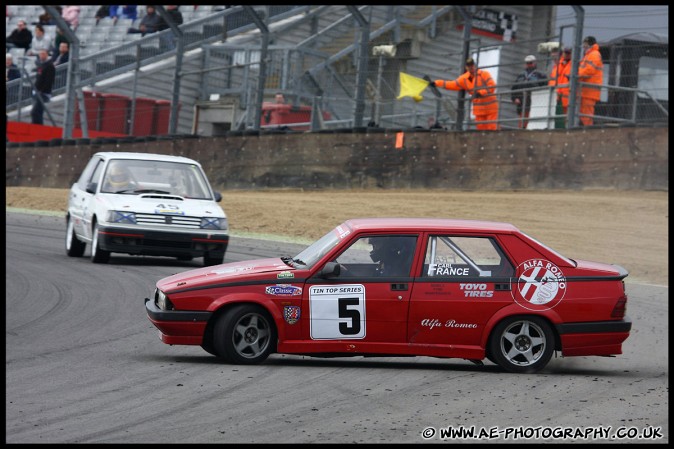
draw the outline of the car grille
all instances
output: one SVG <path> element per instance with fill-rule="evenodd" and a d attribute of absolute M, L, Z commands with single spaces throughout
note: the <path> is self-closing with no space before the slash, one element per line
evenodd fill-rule
<path fill-rule="evenodd" d="M 136 220 L 137 224 L 162 226 L 162 225 L 174 227 L 200 229 L 201 217 L 189 217 L 177 215 L 144 214 L 140 213 L 136 213 Z"/>

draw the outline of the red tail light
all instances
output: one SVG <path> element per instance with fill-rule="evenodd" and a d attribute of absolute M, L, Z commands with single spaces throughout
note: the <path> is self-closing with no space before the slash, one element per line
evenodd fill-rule
<path fill-rule="evenodd" d="M 626 307 L 627 297 L 623 295 L 623 296 L 619 298 L 614 307 L 611 313 L 611 317 L 614 318 L 624 318 L 626 311 Z"/>

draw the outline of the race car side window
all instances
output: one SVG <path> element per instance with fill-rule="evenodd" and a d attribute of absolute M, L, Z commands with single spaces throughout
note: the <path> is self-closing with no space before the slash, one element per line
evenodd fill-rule
<path fill-rule="evenodd" d="M 98 157 L 91 159 L 85 168 L 77 182 L 78 186 L 81 190 L 85 190 L 88 183 L 93 182 L 97 182 L 103 165 L 103 161 Z M 95 172 L 96 176 L 93 176 Z"/>
<path fill-rule="evenodd" d="M 514 273 L 514 268 L 493 239 L 488 237 L 475 237 L 440 235 L 435 235 L 429 237 L 422 276 L 429 277 L 437 277 L 459 279 L 467 277 L 511 277 Z"/>
<path fill-rule="evenodd" d="M 341 265 L 340 278 L 351 277 L 364 277 L 377 276 L 381 277 L 400 276 L 409 276 L 417 237 L 412 235 L 384 235 L 364 237 L 357 240 L 348 248 L 332 261 Z"/>

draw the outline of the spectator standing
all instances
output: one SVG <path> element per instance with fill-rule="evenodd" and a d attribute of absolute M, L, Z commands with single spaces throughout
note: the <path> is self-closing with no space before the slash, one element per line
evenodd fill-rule
<path fill-rule="evenodd" d="M 130 27 L 126 33 L 132 34 L 139 33 L 143 36 L 146 34 L 153 33 L 157 31 L 161 21 L 161 17 L 156 13 L 156 8 L 152 5 L 148 5 L 146 8 L 146 14 L 141 20 L 138 28 Z"/>
<path fill-rule="evenodd" d="M 580 122 L 582 126 L 589 126 L 593 125 L 593 119 L 596 103 L 600 98 L 603 81 L 603 64 L 601 55 L 595 37 L 591 36 L 587 36 L 583 41 L 584 56 L 579 65 L 578 73 L 579 81 L 586 84 L 581 85 L 580 94 Z"/>
<path fill-rule="evenodd" d="M 40 63 L 36 66 L 37 75 L 35 81 L 35 88 L 31 113 L 32 124 L 43 124 L 44 105 L 50 101 L 52 89 L 55 78 L 55 69 L 53 63 L 49 60 L 49 56 L 47 50 L 40 50 L 39 55 Z"/>
<path fill-rule="evenodd" d="M 51 54 L 53 48 L 52 43 L 50 38 L 45 35 L 45 31 L 42 25 L 39 24 L 35 26 L 35 32 L 34 37 L 32 41 L 31 48 L 25 53 L 29 56 L 33 56 L 37 59 L 40 50 L 45 49 Z"/>
<path fill-rule="evenodd" d="M 67 5 L 62 11 L 62 17 L 69 25 L 72 30 L 76 31 L 79 24 L 80 6 L 76 5 Z"/>
<path fill-rule="evenodd" d="M 119 18 L 130 19 L 134 22 L 137 18 L 137 5 L 112 5 L 109 7 L 110 15 L 113 19 L 113 26 L 116 25 Z"/>
<path fill-rule="evenodd" d="M 178 26 L 183 23 L 183 18 L 182 14 L 179 10 L 179 6 L 174 5 L 170 5 L 165 7 L 167 13 L 175 25 Z M 161 40 L 164 48 L 171 49 L 175 48 L 174 37 L 173 33 L 169 33 L 165 36 L 162 36 Z M 169 23 L 159 16 L 161 20 L 158 27 L 158 31 L 162 31 L 170 28 Z"/>
<path fill-rule="evenodd" d="M 11 80 L 20 78 L 21 74 L 19 68 L 15 65 L 13 61 L 13 57 L 11 53 L 6 53 L 6 81 L 11 81 Z"/>
<path fill-rule="evenodd" d="M 559 55 L 559 59 L 553 67 L 548 84 L 556 87 L 557 95 L 557 102 L 561 104 L 562 108 L 562 112 L 565 116 L 567 114 L 569 98 L 569 88 L 571 69 L 572 65 L 571 61 L 572 49 L 569 47 L 564 47 L 563 52 Z"/>
<path fill-rule="evenodd" d="M 511 101 L 516 104 L 517 113 L 520 118 L 518 125 L 520 129 L 526 129 L 528 124 L 528 119 L 530 114 L 531 104 L 531 88 L 547 85 L 548 80 L 545 74 L 537 70 L 537 63 L 535 55 L 529 55 L 525 57 L 525 70 L 518 75 L 512 88 Z"/>
<path fill-rule="evenodd" d="M 31 46 L 32 41 L 33 37 L 32 32 L 27 28 L 25 20 L 19 20 L 17 24 L 17 28 L 14 29 L 9 36 L 6 37 L 6 51 L 10 48 L 23 48 L 25 53 Z"/>
<path fill-rule="evenodd" d="M 58 53 L 55 53 L 50 60 L 53 64 L 55 66 L 68 62 L 69 58 L 69 44 L 66 42 L 60 42 L 59 49 Z"/>
<path fill-rule="evenodd" d="M 473 105 L 473 113 L 476 118 L 476 128 L 479 130 L 499 130 L 498 124 L 495 122 L 498 118 L 498 103 L 495 94 L 495 83 L 491 75 L 488 71 L 482 69 L 478 69 L 473 58 L 467 58 L 465 65 L 465 73 L 460 76 L 455 80 L 437 80 L 429 84 L 439 87 L 443 87 L 448 90 L 465 90 L 471 97 Z M 492 123 L 483 123 L 486 121 L 495 121 Z"/>

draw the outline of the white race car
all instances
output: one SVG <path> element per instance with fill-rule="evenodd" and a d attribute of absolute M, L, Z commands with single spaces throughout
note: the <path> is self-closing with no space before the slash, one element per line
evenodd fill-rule
<path fill-rule="evenodd" d="M 87 244 L 91 244 L 91 260 L 95 263 L 107 263 L 112 252 L 136 255 L 169 256 L 184 260 L 203 257 L 205 266 L 222 264 L 229 238 L 226 214 L 218 204 L 222 198 L 221 194 L 213 191 L 200 164 L 189 158 L 159 154 L 116 152 L 100 152 L 93 155 L 77 182 L 70 189 L 66 219 L 66 234 L 65 245 L 68 256 L 81 258 Z"/>

